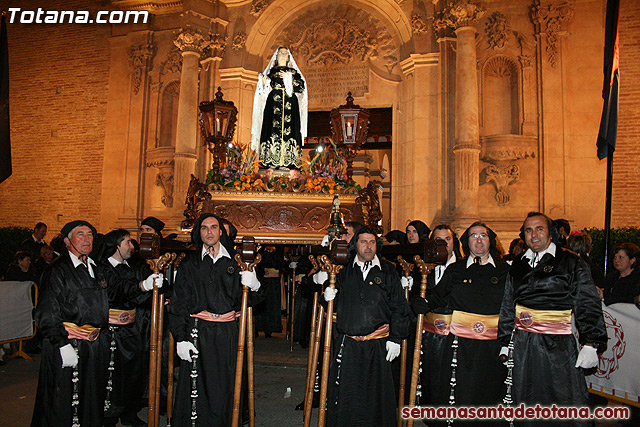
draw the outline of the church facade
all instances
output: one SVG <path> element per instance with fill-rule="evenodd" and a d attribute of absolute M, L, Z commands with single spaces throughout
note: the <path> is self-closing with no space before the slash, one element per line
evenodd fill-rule
<path fill-rule="evenodd" d="M 601 114 L 605 0 L 432 0 L 115 0 L 91 4 L 89 10 L 149 11 L 146 24 L 9 24 L 10 87 L 13 175 L 0 185 L 0 225 L 31 225 L 42 219 L 54 231 L 71 219 L 86 218 L 104 232 L 117 227 L 136 229 L 141 219 L 151 215 L 165 220 L 169 229 L 178 230 L 191 173 L 203 180 L 211 164 L 211 156 L 201 141 L 198 119 L 198 102 L 212 100 L 218 87 L 238 107 L 237 143 L 249 144 L 253 98 L 258 77 L 277 46 L 288 46 L 307 80 L 309 111 L 328 111 L 342 104 L 349 91 L 361 107 L 391 109 L 390 135 L 373 135 L 391 143 L 368 149 L 365 143 L 356 159 L 354 179 L 362 185 L 378 181 L 385 230 L 402 229 L 414 218 L 430 224 L 449 222 L 460 230 L 480 218 L 505 238 L 514 237 L 527 211 L 540 210 L 555 218 L 567 218 L 579 228 L 604 225 L 606 161 L 597 161 L 595 145 Z M 633 39 L 640 9 L 634 0 L 622 0 L 620 21 L 621 83 L 620 128 L 614 168 L 613 226 L 636 226 L 640 197 L 637 179 L 640 96 L 632 81 L 640 81 L 639 44 Z M 85 1 L 56 1 L 56 9 L 87 9 Z M 23 10 L 35 10 L 43 5 L 27 0 L 18 3 Z M 2 2 L 5 9 L 14 2 Z"/>

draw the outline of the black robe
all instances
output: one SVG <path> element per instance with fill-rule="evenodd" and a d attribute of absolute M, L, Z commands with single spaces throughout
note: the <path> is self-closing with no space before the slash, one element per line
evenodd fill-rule
<path fill-rule="evenodd" d="M 239 327 L 238 320 L 227 322 L 214 322 L 197 319 L 189 316 L 205 310 L 217 314 L 225 314 L 232 310 L 239 311 L 241 307 L 242 291 L 238 266 L 235 261 L 223 256 L 214 263 L 210 256 L 205 256 L 203 261 L 200 246 L 196 253 L 190 253 L 179 266 L 172 297 L 168 307 L 170 328 L 176 342 L 187 341 L 194 342 L 194 329 L 197 329 L 197 341 L 195 345 L 199 352 L 194 362 L 180 361 L 180 370 L 176 390 L 173 423 L 176 427 L 191 426 L 192 409 L 191 388 L 193 366 L 197 372 L 196 383 L 197 396 L 196 400 L 197 426 L 230 426 L 232 418 L 234 386 Z M 249 292 L 249 301 L 251 305 L 259 300 L 261 293 Z"/>
<path fill-rule="evenodd" d="M 329 375 L 329 385 L 327 403 L 327 426 L 396 426 L 396 406 L 391 363 L 386 361 L 386 341 L 398 343 L 409 334 L 410 309 L 402 290 L 399 277 L 393 266 L 386 261 L 381 261 L 382 270 L 375 266 L 369 271 L 365 282 L 359 266 L 353 266 L 353 260 L 340 272 L 336 280 L 337 295 L 334 304 L 335 309 L 338 314 L 335 326 L 335 337 Z M 357 341 L 345 335 L 357 336 L 370 334 L 385 324 L 389 324 L 390 329 L 388 338 Z"/>
<path fill-rule="evenodd" d="M 432 388 L 432 390 L 440 389 L 440 396 L 432 396 L 438 404 L 448 403 L 452 390 L 450 383 L 452 376 L 452 361 L 455 350 L 457 361 L 456 384 L 453 390 L 456 406 L 495 406 L 502 402 L 506 388 L 504 382 L 507 373 L 506 368 L 498 358 L 500 346 L 497 340 L 482 340 L 456 336 L 452 330 L 445 340 L 444 360 L 442 365 L 443 373 L 437 380 L 444 381 Z M 499 315 L 509 265 L 494 257 L 495 267 L 489 263 L 483 265 L 472 264 L 467 268 L 467 258 L 456 261 L 447 268 L 438 286 L 433 289 L 429 302 L 431 308 L 447 307 L 452 310 L 483 315 Z M 452 344 L 457 340 L 457 352 Z M 490 425 L 486 421 L 483 425 Z"/>
<path fill-rule="evenodd" d="M 113 357 L 112 390 L 108 396 L 110 406 L 105 412 L 105 417 L 117 417 L 136 413 L 144 390 L 143 385 L 147 378 L 141 378 L 145 372 L 144 366 L 147 332 L 143 330 L 147 323 L 138 320 L 139 306 L 151 298 L 152 292 L 142 292 L 139 285 L 140 281 L 146 278 L 150 273 L 149 269 L 142 266 L 137 271 L 129 265 L 122 263 L 113 267 L 107 259 L 102 264 L 108 285 L 109 309 L 127 310 L 136 309 L 136 321 L 126 325 L 109 325 L 108 333 L 111 344 L 110 349 L 113 353 Z"/>
<path fill-rule="evenodd" d="M 302 154 L 302 144 L 300 114 L 296 93 L 302 93 L 304 89 L 304 81 L 300 75 L 295 69 L 287 67 L 273 67 L 269 74 L 271 90 L 265 103 L 260 140 L 260 162 L 262 166 L 273 168 L 296 168 L 300 166 L 300 158 Z M 293 96 L 287 96 L 283 78 L 279 76 L 280 71 L 293 72 Z"/>
<path fill-rule="evenodd" d="M 601 353 L 607 347 L 607 334 L 599 297 L 587 264 L 572 252 L 557 246 L 555 257 L 548 253 L 543 256 L 535 268 L 531 269 L 528 258 L 520 257 L 513 262 L 505 287 L 505 292 L 501 307 L 498 339 L 502 345 L 507 346 L 513 331 L 513 399 L 516 406 L 522 403 L 529 405 L 587 406 L 588 395 L 583 368 L 575 368 L 578 350 L 574 336 L 536 333 L 514 329 L 515 305 L 519 304 L 528 308 L 538 310 L 573 310 L 573 316 L 581 344 L 595 344 Z M 593 425 L 592 420 L 576 421 L 574 425 Z M 549 421 L 544 425 L 553 425 Z M 563 426 L 569 423 L 558 423 Z"/>
<path fill-rule="evenodd" d="M 36 323 L 43 336 L 43 344 L 39 377 L 32 426 L 70 426 L 72 422 L 73 368 L 63 368 L 59 349 L 69 343 L 78 349 L 79 394 L 79 407 L 78 411 L 80 424 L 87 427 L 100 426 L 103 419 L 108 350 L 108 335 L 102 332 L 95 341 L 69 338 L 62 322 L 70 322 L 79 326 L 86 325 L 104 329 L 108 324 L 108 304 L 107 285 L 100 266 L 93 266 L 95 278 L 91 278 L 86 268 L 81 265 L 75 268 L 67 252 L 55 261 L 43 274 L 39 302 L 35 314 Z"/>

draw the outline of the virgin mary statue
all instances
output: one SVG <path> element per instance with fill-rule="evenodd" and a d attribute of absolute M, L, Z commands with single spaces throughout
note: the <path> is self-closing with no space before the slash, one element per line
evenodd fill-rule
<path fill-rule="evenodd" d="M 251 149 L 259 152 L 260 165 L 265 168 L 278 169 L 288 168 L 293 169 L 299 168 L 302 151 L 302 144 L 307 133 L 307 113 L 308 99 L 305 79 L 287 47 L 279 47 L 274 53 L 265 70 L 259 76 L 254 99 L 252 120 Z"/>

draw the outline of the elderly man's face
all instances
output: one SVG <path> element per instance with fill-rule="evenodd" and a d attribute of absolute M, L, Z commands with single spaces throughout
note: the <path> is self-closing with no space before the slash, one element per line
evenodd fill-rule
<path fill-rule="evenodd" d="M 71 236 L 64 238 L 65 245 L 70 252 L 77 256 L 84 255 L 89 255 L 92 250 L 93 238 L 94 237 L 91 229 L 87 226 L 82 225 L 74 228 L 71 232 Z"/>
<path fill-rule="evenodd" d="M 376 236 L 372 234 L 366 233 L 361 233 L 358 237 L 356 244 L 357 251 L 357 255 L 360 261 L 371 261 L 375 257 L 377 249 L 376 244 Z"/>
<path fill-rule="evenodd" d="M 534 252 L 540 252 L 545 250 L 550 244 L 552 240 L 550 234 L 546 218 L 542 216 L 533 216 L 526 219 L 523 226 L 524 230 L 524 240 L 528 247 Z"/>
<path fill-rule="evenodd" d="M 482 226 L 474 226 L 469 231 L 469 236 L 468 241 L 470 252 L 470 256 L 474 257 L 478 257 L 482 258 L 489 254 L 490 248 L 490 239 L 488 234 L 488 230 Z"/>

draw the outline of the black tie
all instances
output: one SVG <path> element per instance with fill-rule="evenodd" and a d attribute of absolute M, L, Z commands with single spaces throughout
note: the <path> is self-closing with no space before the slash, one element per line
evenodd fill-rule
<path fill-rule="evenodd" d="M 364 271 L 371 267 L 372 263 L 372 261 L 366 261 L 364 262 L 363 271 Z"/>
<path fill-rule="evenodd" d="M 481 265 L 481 257 L 477 256 L 474 259 L 474 263 L 479 265 L 480 263 Z"/>
<path fill-rule="evenodd" d="M 539 253 L 537 252 L 536 251 L 533 255 L 532 264 L 531 263 L 532 268 L 535 268 L 536 264 L 537 265 Z"/>

